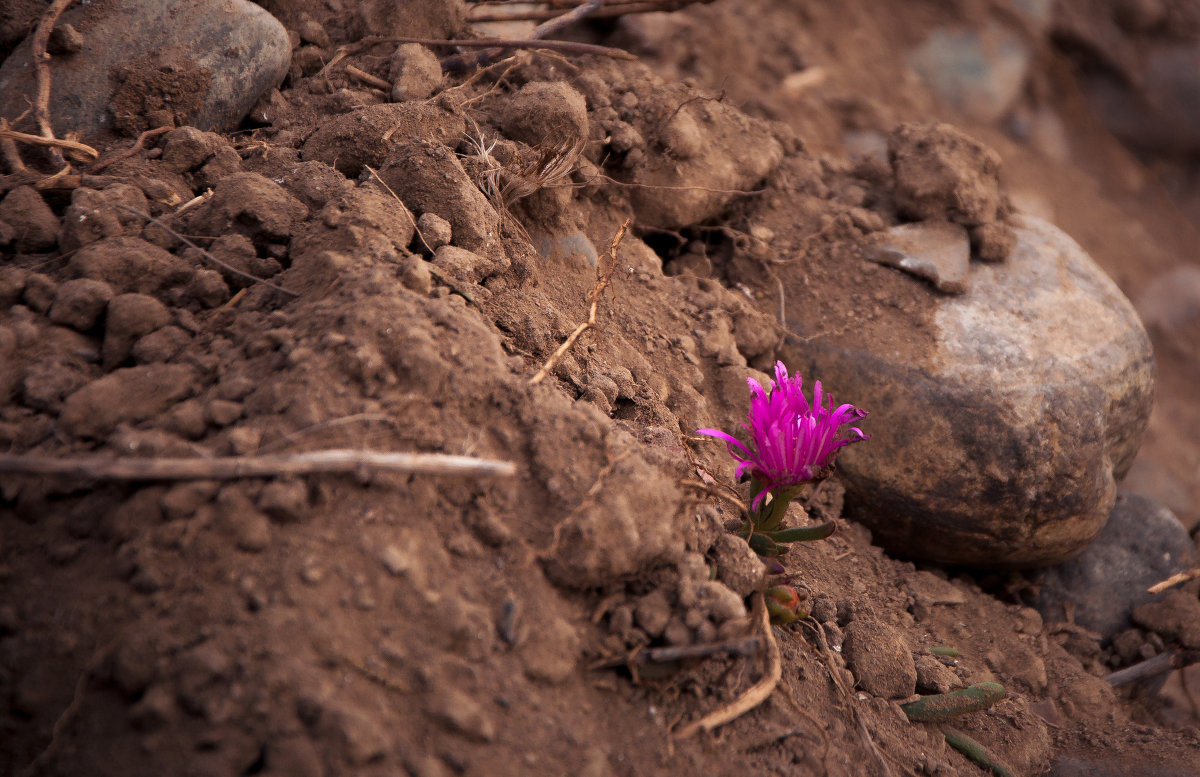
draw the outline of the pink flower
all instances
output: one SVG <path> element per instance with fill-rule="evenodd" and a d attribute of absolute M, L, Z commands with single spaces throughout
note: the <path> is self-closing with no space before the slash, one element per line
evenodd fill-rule
<path fill-rule="evenodd" d="M 737 478 L 748 472 L 763 489 L 754 496 L 752 509 L 757 510 L 768 492 L 795 487 L 817 478 L 823 469 L 831 465 L 839 448 L 870 437 L 858 428 L 845 427 L 865 417 L 867 413 L 847 403 L 834 408 L 832 396 L 823 395 L 821 382 L 815 381 L 812 406 L 802 394 L 803 377 L 790 378 L 782 361 L 776 361 L 775 378 L 766 390 L 753 377 L 747 380 L 753 395 L 748 414 L 749 424 L 742 424 L 752 437 L 753 450 L 729 434 L 715 429 L 698 429 L 697 433 L 725 440 L 730 454 L 738 461 Z"/>

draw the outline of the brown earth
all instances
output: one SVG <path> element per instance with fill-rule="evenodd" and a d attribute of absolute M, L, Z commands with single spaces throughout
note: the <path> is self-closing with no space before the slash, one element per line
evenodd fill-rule
<path fill-rule="evenodd" d="M 743 604 L 756 575 L 741 576 L 722 526 L 737 510 L 692 483 L 729 482 L 734 468 L 722 447 L 690 434 L 700 426 L 736 427 L 746 410 L 746 376 L 797 354 L 820 329 L 829 310 L 852 305 L 878 347 L 904 348 L 929 286 L 857 257 L 864 237 L 899 221 L 892 169 L 872 157 L 851 161 L 845 131 L 889 133 L 898 122 L 948 121 L 997 150 L 1009 197 L 1043 212 L 1079 241 L 1134 300 L 1156 274 L 1194 261 L 1195 230 L 1155 174 L 1180 161 L 1141 162 L 1103 130 L 1076 89 L 1072 59 L 1043 44 L 1026 97 L 1058 105 L 1071 149 L 1065 161 L 953 113 L 911 76 L 900 53 L 933 25 L 1013 13 L 1006 2 L 829 3 L 726 0 L 628 23 L 600 22 L 570 30 L 576 39 L 626 46 L 642 61 L 521 53 L 485 71 L 449 72 L 428 101 L 397 102 L 323 61 L 367 34 L 465 35 L 462 9 L 449 1 L 348 3 L 280 0 L 266 4 L 304 43 L 280 92 L 261 103 L 248 130 L 224 136 L 176 128 L 78 189 L 14 190 L 0 211 L 11 232 L 0 270 L 0 446 L 16 453 L 202 457 L 342 448 L 462 454 L 513 461 L 517 476 L 495 479 L 370 473 L 154 484 L 0 475 L 0 774 L 378 774 L 382 775 L 983 774 L 930 724 L 910 724 L 886 688 L 912 689 L 910 653 L 922 693 L 993 680 L 1007 687 L 1006 700 L 957 724 L 1021 774 L 1197 774 L 1200 720 L 1177 674 L 1164 693 L 1114 691 L 1102 675 L 1183 639 L 1197 583 L 1163 601 L 1175 629 L 1137 631 L 1133 649 L 1109 649 L 1072 623 L 1048 623 L 1021 602 L 1023 577 L 921 568 L 880 551 L 864 528 L 844 521 L 832 539 L 791 550 L 781 563 L 809 592 L 814 621 L 777 630 L 783 679 L 765 704 L 717 732 L 674 741 L 671 731 L 732 700 L 763 674 L 764 650 L 632 668 L 622 660 L 643 645 L 737 642 L 755 631 Z M 1191 528 L 1200 520 L 1200 429 L 1195 346 L 1155 329 L 1161 383 L 1149 435 L 1126 486 L 1169 502 Z M 529 381 L 587 313 L 598 261 L 626 218 L 633 219 L 595 321 L 540 385 Z M 394 43 L 358 47 L 344 62 L 387 79 Z M 835 477 L 806 505 L 812 518 L 838 518 L 842 503 Z M 121 206 L 163 217 L 209 255 Z M 131 146 L 131 137 L 92 138 L 105 158 Z M 849 684 L 839 648 L 853 635 Z M 935 656 L 933 646 L 954 646 L 958 659 Z M 314 22 L 332 39 L 317 49 Z"/>

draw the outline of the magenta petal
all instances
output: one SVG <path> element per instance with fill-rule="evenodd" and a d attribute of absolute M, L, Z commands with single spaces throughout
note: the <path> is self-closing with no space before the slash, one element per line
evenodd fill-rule
<path fill-rule="evenodd" d="M 774 367 L 775 378 L 765 387 L 756 379 L 748 378 L 747 383 L 752 395 L 745 430 L 750 434 L 752 445 L 746 445 L 730 434 L 714 429 L 701 429 L 696 432 L 726 441 L 730 453 L 738 462 L 737 474 L 749 473 L 764 487 L 752 500 L 756 510 L 767 493 L 809 481 L 832 462 L 841 447 L 870 438 L 867 434 L 850 425 L 867 416 L 866 412 L 846 403 L 835 408 L 832 396 L 827 394 L 819 381 L 814 382 L 812 403 L 803 396 L 803 376 L 790 376 L 785 365 L 778 360 Z"/>

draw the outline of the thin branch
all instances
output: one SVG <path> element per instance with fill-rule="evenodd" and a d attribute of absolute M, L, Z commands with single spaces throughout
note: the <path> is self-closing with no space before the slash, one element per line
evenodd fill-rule
<path fill-rule="evenodd" d="M 257 283 L 294 298 L 299 297 L 299 293 L 297 293 L 241 270 L 219 259 L 158 219 L 136 209 L 114 202 L 115 207 L 122 209 L 148 221 L 166 231 L 186 245 L 198 251 L 208 260 L 230 273 L 248 280 Z"/>
<path fill-rule="evenodd" d="M 770 625 L 770 617 L 766 607 L 762 592 L 757 592 L 754 607 L 759 616 L 761 626 L 768 650 L 768 668 L 763 678 L 731 703 L 678 730 L 672 737 L 675 740 L 685 739 L 701 731 L 710 731 L 732 721 L 763 703 L 771 694 L 778 684 L 782 676 L 781 652 Z"/>
<path fill-rule="evenodd" d="M 108 456 L 90 456 L 71 458 L 44 456 L 0 454 L 0 473 L 61 476 L 105 480 L 221 480 L 321 473 L 354 472 L 364 469 L 430 475 L 452 475 L 477 477 L 508 476 L 515 474 L 515 465 L 505 461 L 444 454 L 396 453 L 347 449 L 332 449 L 320 451 L 274 455 L 205 458 L 119 458 Z"/>
<path fill-rule="evenodd" d="M 1170 588 L 1200 577 L 1200 567 L 1196 567 L 1191 569 L 1178 573 L 1149 587 L 1146 591 L 1151 594 L 1158 594 Z"/>
<path fill-rule="evenodd" d="M 386 80 L 348 64 L 343 69 L 346 74 L 364 83 L 389 93 L 394 85 Z"/>
<path fill-rule="evenodd" d="M 99 156 L 99 152 L 94 148 L 86 144 L 71 140 L 40 136 L 21 132 L 6 128 L 0 128 L 0 139 L 20 142 L 29 145 L 35 145 L 67 150 L 76 154 L 88 161 L 93 161 Z"/>
<path fill-rule="evenodd" d="M 725 655 L 750 656 L 756 653 L 760 645 L 759 637 L 748 637 L 734 641 L 683 646 L 643 647 L 631 656 L 606 661 L 592 666 L 594 670 L 619 668 L 631 663 L 640 664 L 665 663 L 682 660 Z"/>
<path fill-rule="evenodd" d="M 134 145 L 129 149 L 110 158 L 96 164 L 89 168 L 88 172 L 94 174 L 117 162 L 133 156 L 144 147 L 147 140 L 167 132 L 175 127 L 165 126 L 147 130 L 141 133 L 138 137 Z"/>
<path fill-rule="evenodd" d="M 448 40 L 404 37 L 394 37 L 387 40 L 403 43 L 415 43 L 427 46 L 449 46 L 469 48 L 523 49 L 534 48 L 578 54 L 590 54 L 628 60 L 635 60 L 636 56 L 622 49 L 571 41 L 531 39 L 452 39 Z"/>
<path fill-rule="evenodd" d="M 65 10 L 75 0 L 54 0 L 41 19 L 32 38 L 31 58 L 35 69 L 37 89 L 34 104 L 34 117 L 38 125 L 41 136 L 52 141 L 55 137 L 49 118 L 49 104 L 51 85 L 49 66 L 50 56 L 47 50 L 48 41 L 52 31 L 59 18 Z M 54 158 L 57 165 L 62 166 L 66 164 L 60 152 L 55 148 Z"/>
<path fill-rule="evenodd" d="M 601 7 L 591 14 L 591 18 L 612 18 L 625 15 L 658 12 L 671 12 L 691 4 L 711 2 L 713 0 L 667 0 L 663 2 L 654 2 L 650 0 L 634 0 L 626 2 L 606 0 Z M 551 8 L 542 9 L 520 9 L 510 12 L 482 12 L 468 17 L 468 23 L 518 21 L 527 21 L 551 19 L 559 15 L 561 11 Z"/>
<path fill-rule="evenodd" d="M 631 220 L 627 218 L 614 237 L 608 252 L 608 266 L 604 269 L 598 262 L 597 271 L 597 281 L 588 294 L 590 305 L 588 319 L 577 327 L 551 356 L 537 373 L 529 380 L 528 385 L 532 386 L 541 383 L 581 335 L 589 328 L 594 326 L 597 315 L 599 296 L 610 283 L 617 264 L 617 250 L 620 242 L 630 226 Z"/>

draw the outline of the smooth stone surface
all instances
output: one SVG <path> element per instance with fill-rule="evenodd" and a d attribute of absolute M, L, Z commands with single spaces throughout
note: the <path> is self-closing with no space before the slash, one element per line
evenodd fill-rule
<path fill-rule="evenodd" d="M 948 294 L 961 294 L 966 291 L 970 256 L 970 244 L 967 230 L 959 225 L 946 222 L 930 221 L 896 226 L 875 236 L 875 242 L 864 250 L 864 256 L 869 260 L 902 270 L 916 277 L 930 281 L 938 291 Z"/>
<path fill-rule="evenodd" d="M 930 298 L 933 307 L 903 346 L 872 349 L 852 328 L 829 321 L 830 336 L 807 342 L 798 369 L 820 379 L 837 397 L 872 412 L 863 429 L 873 436 L 868 443 L 847 448 L 837 461 L 847 493 L 846 513 L 871 527 L 876 541 L 897 554 L 935 562 L 992 567 L 1015 567 L 1054 563 L 1079 552 L 1100 532 L 1115 502 L 1116 482 L 1130 467 L 1147 423 L 1155 386 L 1155 369 L 1149 339 L 1128 299 L 1073 240 L 1049 223 L 1024 216 L 1016 222 L 1018 243 L 1004 264 L 974 264 L 970 291 L 958 297 Z"/>
<path fill-rule="evenodd" d="M 51 60 L 52 89 L 50 111 L 57 136 L 75 132 L 84 137 L 130 122 L 189 124 L 207 130 L 233 130 L 261 96 L 282 81 L 290 63 L 291 51 L 286 29 L 262 8 L 245 0 L 114 0 L 75 6 L 65 12 L 58 25 L 71 24 L 84 35 L 84 47 L 76 54 L 54 56 Z M 26 99 L 35 93 L 34 72 L 30 64 L 31 41 L 27 38 L 0 67 L 0 116 L 15 117 L 27 108 Z M 113 73 L 132 74 L 128 89 Z M 136 127 L 124 126 L 125 132 L 141 131 Z"/>
<path fill-rule="evenodd" d="M 1039 591 L 1034 604 L 1047 622 L 1066 621 L 1065 605 L 1073 605 L 1074 623 L 1099 634 L 1107 641 L 1130 625 L 1130 615 L 1135 608 L 1157 598 L 1145 591 L 1148 587 L 1194 565 L 1196 554 L 1194 546 L 1185 528 L 1167 507 L 1140 495 L 1121 492 L 1105 527 L 1093 543 L 1079 556 L 1057 565 L 1038 570 L 1030 578 Z"/>
<path fill-rule="evenodd" d="M 909 62 L 936 94 L 972 119 L 989 123 L 1001 117 L 1019 96 L 1031 63 L 1032 53 L 1025 41 L 1014 32 L 994 22 L 988 22 L 979 29 L 941 28 L 934 30 L 925 41 L 908 55 Z"/>

